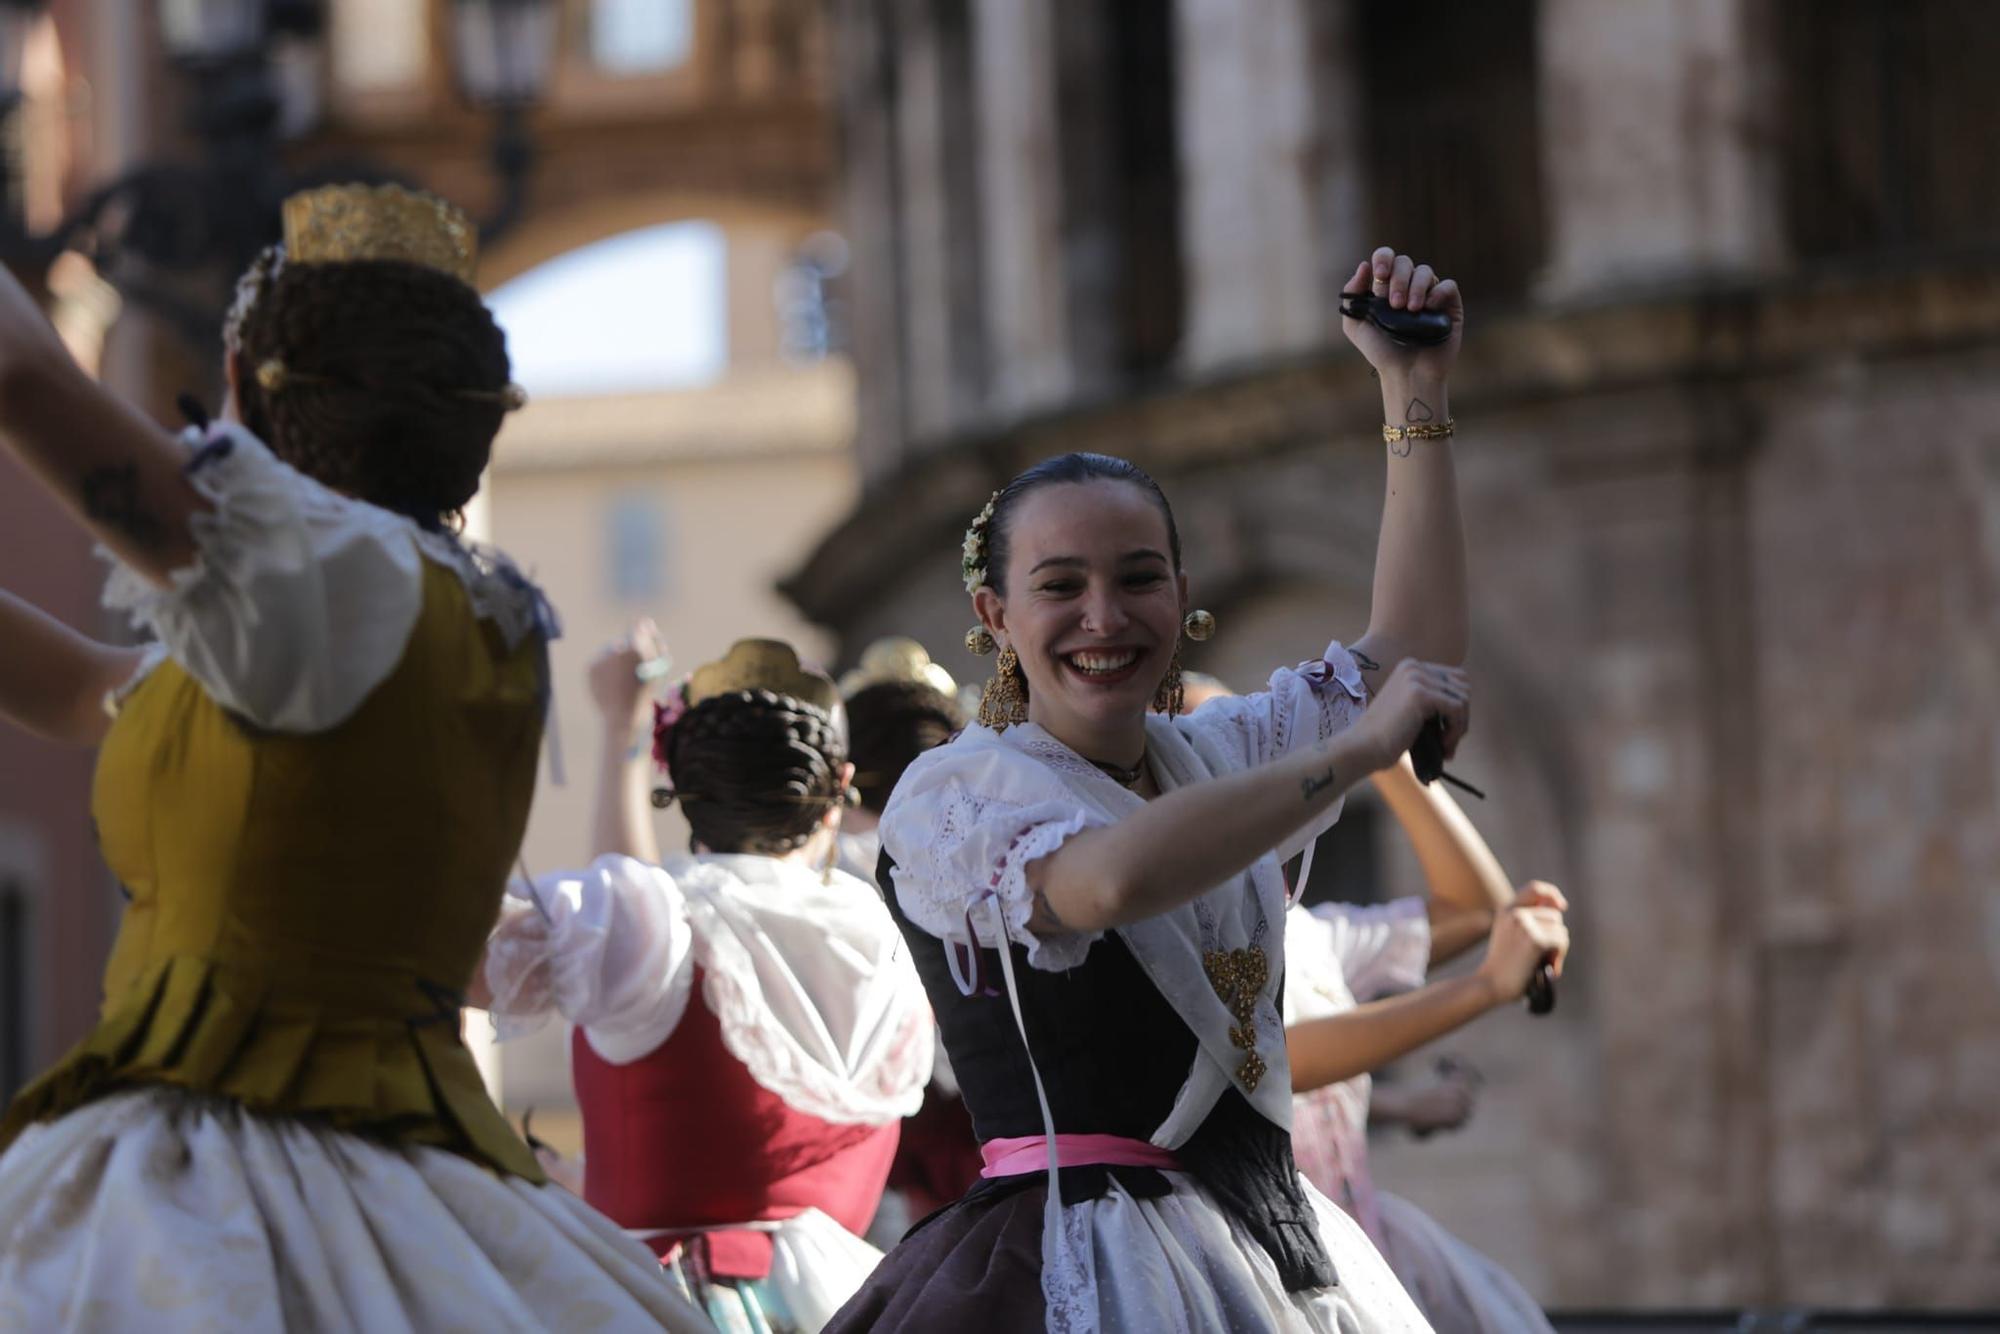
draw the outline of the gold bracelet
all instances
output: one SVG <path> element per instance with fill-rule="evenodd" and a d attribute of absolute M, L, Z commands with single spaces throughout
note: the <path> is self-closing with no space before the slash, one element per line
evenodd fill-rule
<path fill-rule="evenodd" d="M 1411 440 L 1434 440 L 1451 438 L 1455 433 L 1455 419 L 1449 418 L 1441 423 L 1419 423 L 1402 426 L 1383 424 L 1382 435 L 1385 442 L 1391 445 Z"/>

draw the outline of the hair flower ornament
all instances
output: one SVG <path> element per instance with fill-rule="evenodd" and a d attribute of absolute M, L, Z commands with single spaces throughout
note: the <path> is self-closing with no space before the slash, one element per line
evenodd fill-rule
<path fill-rule="evenodd" d="M 967 593 L 974 593 L 988 582 L 988 546 L 987 537 L 1000 493 L 996 490 L 965 533 L 962 549 L 962 572 Z"/>
<path fill-rule="evenodd" d="M 665 698 L 654 703 L 653 741 L 651 755 L 656 766 L 664 775 L 669 770 L 669 748 L 672 732 L 689 708 L 685 683 L 668 690 Z"/>

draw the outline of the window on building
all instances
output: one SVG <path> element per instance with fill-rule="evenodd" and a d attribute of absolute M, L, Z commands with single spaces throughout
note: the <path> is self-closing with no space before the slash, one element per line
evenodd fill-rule
<path fill-rule="evenodd" d="M 1071 325 L 1079 342 L 1070 352 L 1080 368 L 1101 370 L 1116 378 L 1145 379 L 1170 367 L 1182 340 L 1185 299 L 1180 222 L 1182 185 L 1176 107 L 1175 26 L 1172 7 L 1153 0 L 1110 0 L 1106 4 L 1059 6 L 1056 11 L 1058 117 Z"/>
<path fill-rule="evenodd" d="M 822 231 L 807 238 L 775 280 L 773 296 L 778 309 L 781 352 L 790 361 L 819 361 L 844 349 L 845 321 L 837 294 L 837 280 L 847 271 L 850 251 L 844 239 L 835 233 Z"/>
<path fill-rule="evenodd" d="M 409 0 L 335 0 L 330 13 L 329 44 L 335 90 L 343 100 L 389 91 L 414 88 L 426 80 L 431 56 L 429 6 Z"/>
<path fill-rule="evenodd" d="M 1392 237 L 1408 254 L 1448 257 L 1451 273 L 1484 300 L 1519 298 L 1544 256 L 1535 0 L 1485 0 L 1471 5 L 1448 0 L 1362 0 L 1358 10 L 1360 96 L 1364 153 L 1375 236 Z M 1409 55 L 1423 51 L 1424 74 L 1412 77 Z"/>
<path fill-rule="evenodd" d="M 1784 77 L 1780 114 L 1787 226 L 1795 253 L 1810 258 L 1990 243 L 2000 238 L 2000 158 L 1990 140 L 2000 120 L 2000 20 L 1991 0 L 1783 0 L 1776 34 Z"/>
<path fill-rule="evenodd" d="M 11 1098 L 30 1078 L 30 1023 L 31 912 L 26 888 L 14 881 L 0 880 L 0 1099 Z"/>
<path fill-rule="evenodd" d="M 728 244 L 722 229 L 711 222 L 689 221 L 644 228 L 579 248 L 535 268 L 495 289 L 488 301 L 507 336 L 514 377 L 532 396 L 547 397 L 640 392 L 689 387 L 713 381 L 727 369 L 729 354 Z"/>
<path fill-rule="evenodd" d="M 603 72 L 623 76 L 645 75 L 674 69 L 690 61 L 694 42 L 694 0 L 590 0 L 584 10 L 584 46 L 591 63 Z"/>
<path fill-rule="evenodd" d="M 610 503 L 604 527 L 607 585 L 612 596 L 620 601 L 637 604 L 655 604 L 666 594 L 668 575 L 668 525 L 665 510 L 652 496 L 618 495 Z"/>

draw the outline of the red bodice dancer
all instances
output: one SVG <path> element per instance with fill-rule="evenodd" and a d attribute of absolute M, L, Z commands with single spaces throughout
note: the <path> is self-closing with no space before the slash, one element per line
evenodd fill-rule
<path fill-rule="evenodd" d="M 655 722 L 656 751 L 692 826 L 695 852 L 667 858 L 606 854 L 586 869 L 519 884 L 488 947 L 484 978 L 503 1039 L 559 1014 L 576 1025 L 573 1072 L 585 1126 L 584 1197 L 655 1250 L 675 1278 L 725 1328 L 803 1334 L 819 1329 L 881 1259 L 859 1235 L 879 1205 L 903 1117 L 917 1110 L 931 1069 L 936 1037 L 927 999 L 900 934 L 873 885 L 831 867 L 851 776 L 833 682 L 801 668 L 791 648 L 774 641 L 745 641 L 677 689 Z M 615 819 L 599 823 L 628 852 L 649 841 Z M 633 680 L 633 663 L 612 662 L 620 681 Z M 621 738 L 606 771 L 623 767 Z"/>

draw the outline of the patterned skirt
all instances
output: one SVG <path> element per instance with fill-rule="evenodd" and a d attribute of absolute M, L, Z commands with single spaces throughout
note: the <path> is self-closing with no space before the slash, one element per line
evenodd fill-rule
<path fill-rule="evenodd" d="M 711 1331 L 714 1324 L 665 1280 L 654 1255 L 567 1191 L 499 1173 L 445 1149 L 384 1144 L 306 1120 L 254 1114 L 220 1097 L 158 1086 L 101 1098 L 25 1131 L 0 1159 L 0 1332 L 362 1330 L 380 1334 L 456 1329 L 490 1331 Z"/>

